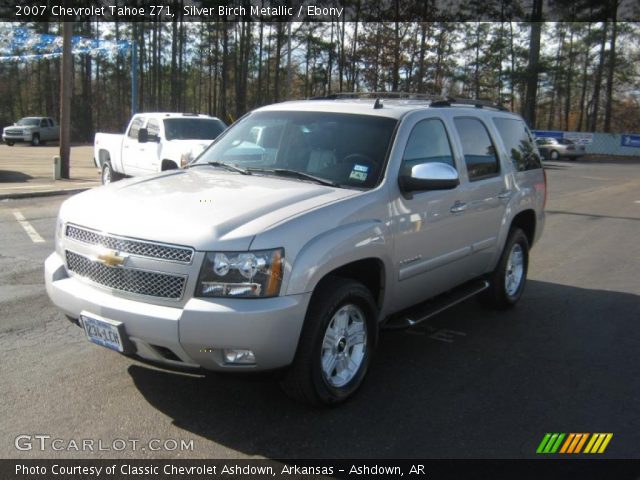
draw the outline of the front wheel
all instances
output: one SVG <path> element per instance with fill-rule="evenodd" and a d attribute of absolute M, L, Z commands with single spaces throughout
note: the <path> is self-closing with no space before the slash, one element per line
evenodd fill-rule
<path fill-rule="evenodd" d="M 14 144 L 14 142 L 10 141 L 5 141 L 6 145 L 9 146 L 13 146 Z"/>
<path fill-rule="evenodd" d="M 38 134 L 34 134 L 32 137 L 31 144 L 33 146 L 38 146 L 41 144 L 39 135 Z"/>
<path fill-rule="evenodd" d="M 529 254 L 529 243 L 527 237 L 521 229 L 513 228 L 510 233 L 500 259 L 496 268 L 489 277 L 490 287 L 482 293 L 480 299 L 487 306 L 498 309 L 506 309 L 514 306 L 521 297 L 525 287 Z"/>
<path fill-rule="evenodd" d="M 359 282 L 338 277 L 333 277 L 317 286 L 319 290 L 313 297 L 308 310 L 294 361 L 282 382 L 282 387 L 289 396 L 297 400 L 314 405 L 331 405 L 343 402 L 355 393 L 362 383 L 368 369 L 377 337 L 377 307 L 369 290 Z"/>
<path fill-rule="evenodd" d="M 107 185 L 122 178 L 122 175 L 114 171 L 109 161 L 108 160 L 103 162 L 101 172 L 101 181 L 103 185 Z"/>
<path fill-rule="evenodd" d="M 554 150 L 553 149 L 550 153 L 550 159 L 555 161 L 558 160 L 559 160 L 560 156 L 558 151 Z"/>

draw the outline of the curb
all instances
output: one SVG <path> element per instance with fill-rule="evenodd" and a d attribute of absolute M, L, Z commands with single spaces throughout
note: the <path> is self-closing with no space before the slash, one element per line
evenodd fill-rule
<path fill-rule="evenodd" d="M 29 198 L 44 197 L 61 195 L 81 193 L 94 187 L 84 187 L 82 188 L 71 189 L 61 190 L 50 190 L 26 192 L 21 192 L 4 194 L 0 194 L 0 200 L 13 199 L 20 199 Z"/>

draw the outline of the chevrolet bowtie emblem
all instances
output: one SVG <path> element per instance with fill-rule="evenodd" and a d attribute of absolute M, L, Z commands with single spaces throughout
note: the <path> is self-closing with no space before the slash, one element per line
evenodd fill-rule
<path fill-rule="evenodd" d="M 126 260 L 127 256 L 115 251 L 106 250 L 99 253 L 96 258 L 97 261 L 103 264 L 113 267 L 123 266 Z"/>

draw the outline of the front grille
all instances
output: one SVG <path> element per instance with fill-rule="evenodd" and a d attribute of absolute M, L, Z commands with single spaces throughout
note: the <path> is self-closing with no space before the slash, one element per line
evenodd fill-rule
<path fill-rule="evenodd" d="M 70 251 L 66 251 L 66 256 L 68 269 L 78 275 L 99 284 L 113 289 L 136 294 L 173 299 L 181 299 L 186 279 L 185 277 L 173 275 L 119 267 L 111 267 L 89 259 L 83 256 Z"/>
<path fill-rule="evenodd" d="M 66 237 L 85 243 L 95 245 L 100 245 L 113 250 L 139 256 L 159 259 L 183 263 L 190 263 L 193 255 L 193 250 L 185 247 L 169 246 L 143 241 L 132 240 L 112 235 L 106 235 L 90 230 L 67 224 L 66 231 Z"/>
<path fill-rule="evenodd" d="M 22 130 L 7 130 L 6 129 L 5 134 L 14 135 L 21 135 L 23 134 Z"/>

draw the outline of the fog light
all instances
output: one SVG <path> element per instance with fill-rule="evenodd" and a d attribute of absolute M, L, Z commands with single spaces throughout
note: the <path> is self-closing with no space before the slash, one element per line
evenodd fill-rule
<path fill-rule="evenodd" d="M 241 364 L 248 365 L 256 363 L 255 358 L 253 351 L 245 349 L 223 349 L 224 359 L 225 363 L 236 364 Z"/>

